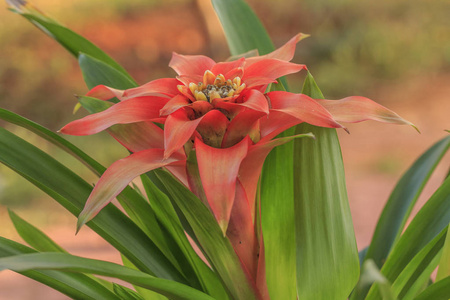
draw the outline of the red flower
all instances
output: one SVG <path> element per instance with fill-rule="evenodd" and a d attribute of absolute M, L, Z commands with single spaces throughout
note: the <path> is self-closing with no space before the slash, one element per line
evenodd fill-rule
<path fill-rule="evenodd" d="M 116 97 L 121 101 L 106 110 L 72 122 L 60 130 L 64 133 L 74 135 L 89 135 L 108 129 L 117 140 L 134 153 L 114 163 L 103 175 L 91 194 L 79 219 L 79 227 L 93 217 L 137 176 L 156 168 L 165 167 L 202 199 L 211 209 L 224 233 L 228 235 L 248 272 L 255 279 L 257 266 L 256 253 L 257 242 L 254 230 L 255 197 L 257 183 L 265 157 L 276 146 L 291 140 L 295 137 L 272 140 L 275 136 L 292 126 L 304 122 L 323 127 L 342 128 L 341 122 L 358 122 L 369 119 L 391 123 L 410 124 L 391 111 L 364 97 L 349 97 L 338 101 L 315 100 L 305 95 L 278 91 L 264 93 L 269 84 L 276 82 L 277 78 L 305 69 L 304 65 L 289 62 L 293 57 L 296 43 L 303 37 L 300 33 L 279 49 L 267 55 L 218 63 L 205 56 L 185 56 L 174 53 L 169 65 L 179 75 L 175 78 L 167 78 L 155 80 L 139 87 L 123 91 L 100 85 L 88 92 L 87 96 L 105 100 Z M 191 151 L 195 151 L 198 164 L 198 170 L 186 169 L 186 159 Z M 153 123 L 164 124 L 163 129 Z M 245 239 L 246 245 L 237 243 Z"/>

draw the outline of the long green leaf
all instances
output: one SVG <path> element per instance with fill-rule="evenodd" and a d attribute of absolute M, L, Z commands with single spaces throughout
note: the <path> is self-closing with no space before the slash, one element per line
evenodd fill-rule
<path fill-rule="evenodd" d="M 439 263 L 439 268 L 436 277 L 436 281 L 438 281 L 446 277 L 450 276 L 450 230 L 448 229 L 447 228 L 447 233 L 445 241 L 445 244 L 443 248 L 443 255 L 442 253 L 441 259 Z"/>
<path fill-rule="evenodd" d="M 172 281 L 155 277 L 143 272 L 135 270 L 116 264 L 109 262 L 84 258 L 63 253 L 35 253 L 33 254 L 26 254 L 0 258 L 0 270 L 10 269 L 16 271 L 24 271 L 40 269 L 46 269 L 95 274 L 115 278 L 153 290 L 166 296 L 172 299 L 201 300 L 210 300 L 214 299 L 203 293 L 188 286 Z"/>
<path fill-rule="evenodd" d="M 84 201 L 92 190 L 91 186 L 71 171 L 43 152 L 3 128 L 0 128 L 0 161 L 12 169 L 52 197 L 73 214 L 78 215 L 84 205 Z M 186 282 L 182 276 L 170 263 L 150 239 L 127 217 L 112 205 L 107 205 L 95 219 L 88 224 L 96 232 L 126 256 L 141 270 L 155 274 L 160 277 L 171 279 L 181 282 Z"/>
<path fill-rule="evenodd" d="M 61 25 L 54 20 L 45 15 L 39 10 L 32 7 L 24 1 L 16 1 L 19 5 L 12 10 L 24 17 L 50 37 L 57 41 L 61 45 L 69 51 L 73 56 L 78 57 L 80 53 L 85 53 L 95 58 L 104 62 L 125 75 L 131 80 L 133 80 L 121 66 L 109 56 L 90 41 Z"/>
<path fill-rule="evenodd" d="M 40 230 L 35 227 L 21 218 L 13 212 L 9 210 L 9 215 L 17 231 L 24 241 L 29 245 L 38 251 L 43 252 L 61 252 L 66 253 L 66 251 L 52 240 L 45 234 Z"/>
<path fill-rule="evenodd" d="M 436 269 L 440 259 L 447 229 L 444 230 L 430 242 L 413 258 L 399 275 L 392 285 L 393 290 L 399 299 L 412 299 L 428 281 L 432 272 Z"/>
<path fill-rule="evenodd" d="M 113 284 L 114 291 L 118 297 L 119 296 L 121 300 L 145 300 L 141 295 L 134 291 L 130 289 L 123 286 L 117 284 Z"/>
<path fill-rule="evenodd" d="M 31 270 L 27 271 L 19 272 L 18 273 L 49 286 L 74 299 L 87 300 L 87 299 L 96 300 L 119 300 L 120 298 L 116 297 L 114 293 L 93 279 L 83 274 L 69 273 L 50 270 Z M 8 257 L 16 255 L 25 254 L 36 253 L 36 251 L 19 243 L 0 237 L 0 257 Z"/>
<path fill-rule="evenodd" d="M 247 4 L 241 0 L 213 0 L 211 1 L 224 29 L 228 44 L 232 55 L 238 55 L 257 48 L 260 54 L 267 54 L 274 50 L 274 46 L 262 24 L 260 21 Z"/>
<path fill-rule="evenodd" d="M 255 294 L 250 282 L 248 280 L 241 267 L 240 261 L 228 239 L 224 237 L 222 231 L 214 217 L 207 207 L 191 192 L 168 173 L 161 170 L 155 170 L 154 172 L 167 189 L 171 198 L 183 213 L 193 230 L 208 260 L 228 289 L 233 298 L 245 300 L 255 299 Z"/>
<path fill-rule="evenodd" d="M 448 150 L 450 146 L 450 137 L 446 137 L 435 144 L 420 157 L 408 170 L 399 181 L 384 208 L 379 220 L 373 237 L 365 258 L 374 260 L 378 267 L 381 268 L 395 242 L 399 237 L 416 201 L 432 173 L 441 159 Z"/>
<path fill-rule="evenodd" d="M 108 64 L 103 61 L 88 54 L 84 53 L 80 53 L 78 57 L 78 61 L 83 74 L 83 77 L 89 89 L 101 84 L 109 86 L 118 89 L 126 89 L 136 87 L 137 85 L 134 80 L 129 78 L 121 72 L 112 67 Z"/>
<path fill-rule="evenodd" d="M 442 232 L 442 231 L 450 222 L 450 176 L 444 182 L 431 197 L 414 218 L 392 250 L 385 263 L 381 271 L 386 278 L 391 282 L 395 281 L 398 276 L 411 260 L 431 241 Z M 377 299 L 377 295 L 376 289 L 372 288 L 369 293 L 366 299 Z"/>
<path fill-rule="evenodd" d="M 195 280 L 194 284 L 200 284 L 205 292 L 217 299 L 228 299 L 227 293 L 216 274 L 205 264 L 195 252 L 187 238 L 181 223 L 167 195 L 160 191 L 147 175 L 141 175 L 142 181 L 152 207 L 158 220 L 167 231 L 165 236 L 172 237 L 171 242 L 171 251 L 174 251 L 174 255 L 177 259 L 185 275 L 188 280 Z"/>
<path fill-rule="evenodd" d="M 416 300 L 448 300 L 450 296 L 450 276 L 438 281 L 431 285 L 415 298 L 413 299 Z"/>
<path fill-rule="evenodd" d="M 352 221 L 347 196 L 344 170 L 339 143 L 335 129 L 321 128 L 304 123 L 297 126 L 296 133 L 311 132 L 316 136 L 316 140 L 299 139 L 294 142 L 294 178 L 297 256 L 297 288 L 300 299 L 346 299 L 359 279 L 359 266 L 358 255 Z M 304 84 L 303 93 L 317 99 L 324 97 L 309 73 Z"/>

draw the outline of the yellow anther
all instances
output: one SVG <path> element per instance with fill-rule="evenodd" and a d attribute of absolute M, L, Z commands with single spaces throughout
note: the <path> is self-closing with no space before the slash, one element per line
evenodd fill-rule
<path fill-rule="evenodd" d="M 234 83 L 231 85 L 234 90 L 237 90 L 238 89 L 238 85 L 235 84 L 237 83 Z"/>
<path fill-rule="evenodd" d="M 191 82 L 190 84 L 189 82 L 189 88 L 193 95 L 198 89 L 198 88 L 197 84 Z"/>
<path fill-rule="evenodd" d="M 235 91 L 236 90 L 231 89 L 233 90 L 231 90 L 227 93 L 226 97 L 230 97 L 234 95 Z"/>
<path fill-rule="evenodd" d="M 219 74 L 214 81 L 214 85 L 215 85 L 219 87 L 224 85 L 226 81 L 224 76 L 223 74 Z"/>
<path fill-rule="evenodd" d="M 185 86 L 181 85 L 177 85 L 177 89 L 181 92 L 179 93 L 183 93 L 183 87 Z"/>
<path fill-rule="evenodd" d="M 202 92 L 195 91 L 194 96 L 197 101 L 207 101 L 207 99 L 206 95 Z"/>
<path fill-rule="evenodd" d="M 230 86 L 232 85 L 232 82 L 229 78 L 227 81 L 227 85 Z"/>
<path fill-rule="evenodd" d="M 236 89 L 236 93 L 240 93 L 244 88 L 245 90 L 246 84 L 244 83 L 240 85 L 238 89 Z"/>
<path fill-rule="evenodd" d="M 242 85 L 241 84 L 241 78 L 237 76 L 237 78 L 236 76 L 233 80 L 233 84 L 234 83 L 238 86 Z"/>
<path fill-rule="evenodd" d="M 216 77 L 210 70 L 206 70 L 203 77 L 203 83 L 206 87 L 209 83 L 210 85 L 214 84 Z"/>
<path fill-rule="evenodd" d="M 214 90 L 209 93 L 209 97 L 210 101 L 212 101 L 217 98 L 221 98 L 220 94 L 216 91 Z"/>

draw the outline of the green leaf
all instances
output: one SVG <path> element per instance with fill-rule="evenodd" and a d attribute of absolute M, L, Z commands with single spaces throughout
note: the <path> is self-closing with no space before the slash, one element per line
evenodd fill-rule
<path fill-rule="evenodd" d="M 136 292 L 130 289 L 120 285 L 114 283 L 113 286 L 114 291 L 118 297 L 119 296 L 121 300 L 145 300 L 143 297 Z"/>
<path fill-rule="evenodd" d="M 412 299 L 428 281 L 432 272 L 436 269 L 440 259 L 447 229 L 445 229 L 424 247 L 408 264 L 399 275 L 392 285 L 394 293 L 401 299 Z"/>
<path fill-rule="evenodd" d="M 9 209 L 9 215 L 17 231 L 24 241 L 32 247 L 37 250 L 43 252 L 61 252 L 66 253 L 66 251 L 52 240 L 40 230 L 35 227 L 21 218 Z"/>
<path fill-rule="evenodd" d="M 393 300 L 397 299 L 394 294 L 392 290 L 391 286 L 389 282 L 380 272 L 373 260 L 366 260 L 363 264 L 361 271 L 361 276 L 359 281 L 353 293 L 357 295 L 369 287 L 374 283 L 378 283 L 378 285 L 381 295 L 381 300 Z"/>
<path fill-rule="evenodd" d="M 449 231 L 447 227 L 447 233 L 445 241 L 445 244 L 443 248 L 443 252 L 439 264 L 439 268 L 436 277 L 436 281 L 438 281 L 446 277 L 450 276 L 450 229 Z"/>
<path fill-rule="evenodd" d="M 381 271 L 388 280 L 392 282 L 396 280 L 399 275 L 415 256 L 431 241 L 442 232 L 443 229 L 447 227 L 450 222 L 450 176 L 444 182 L 431 197 L 417 214 L 414 218 L 392 250 L 385 263 Z M 372 287 L 366 299 L 377 299 L 377 291 Z"/>
<path fill-rule="evenodd" d="M 233 298 L 245 300 L 255 299 L 255 293 L 249 281 L 241 267 L 240 261 L 228 239 L 224 237 L 222 231 L 214 217 L 207 207 L 190 191 L 179 182 L 170 174 L 161 170 L 155 170 L 154 172 L 168 191 L 171 199 L 182 212 L 192 228 L 210 264 L 220 277 L 228 289 Z"/>
<path fill-rule="evenodd" d="M 438 300 L 447 300 L 449 299 L 450 291 L 450 276 L 436 282 L 428 287 L 413 300 L 431 300 L 429 299 Z"/>
<path fill-rule="evenodd" d="M 114 293 L 93 279 L 83 274 L 71 273 L 49 270 L 31 270 L 27 271 L 18 272 L 18 273 L 44 284 L 74 299 L 87 300 L 87 299 L 96 300 L 104 299 L 105 300 L 120 300 Z M 0 257 L 8 257 L 23 254 L 36 253 L 36 251 L 19 243 L 0 237 Z"/>
<path fill-rule="evenodd" d="M 92 189 L 90 185 L 64 166 L 45 153 L 6 130 L 0 127 L 0 161 L 51 196 L 73 214 L 78 215 Z M 171 264 L 151 240 L 144 234 L 140 228 L 114 206 L 109 205 L 100 212 L 95 219 L 88 224 L 91 228 L 121 252 L 141 270 L 160 277 L 174 280 L 185 283 L 185 279 Z"/>
<path fill-rule="evenodd" d="M 131 80 L 133 80 L 121 66 L 109 56 L 91 42 L 67 28 L 59 24 L 54 20 L 44 15 L 39 9 L 29 9 L 29 4 L 25 4 L 25 6 L 20 7 L 16 7 L 15 12 L 22 15 L 24 17 L 50 37 L 57 41 L 61 45 L 65 48 L 73 55 L 77 58 L 81 53 L 85 53 L 109 65 L 126 76 Z"/>
<path fill-rule="evenodd" d="M 81 150 L 60 136 L 56 134 L 48 129 L 34 122 L 16 114 L 7 110 L 0 108 L 0 118 L 8 122 L 22 127 L 27 129 L 48 141 L 57 146 L 80 161 L 90 169 L 96 174 L 99 175 L 104 171 L 104 167 L 94 160 Z"/>
<path fill-rule="evenodd" d="M 33 254 L 26 254 L 0 258 L 0 270 L 10 269 L 16 271 L 24 271 L 40 269 L 48 269 L 95 274 L 115 278 L 153 290 L 166 296 L 172 299 L 212 300 L 213 298 L 199 291 L 180 283 L 155 277 L 143 272 L 135 270 L 116 264 L 109 262 L 84 258 L 63 253 L 35 253 Z"/>
<path fill-rule="evenodd" d="M 303 123 L 296 127 L 296 133 L 311 132 L 316 136 L 316 140 L 302 139 L 294 141 L 294 184 L 296 227 L 297 261 L 297 289 L 299 293 L 299 299 L 346 299 L 359 279 L 359 266 L 358 255 L 352 221 L 347 196 L 344 170 L 339 142 L 335 129 L 322 128 Z M 308 72 L 303 91 L 313 98 L 323 98 L 322 93 L 317 87 L 312 76 Z"/>
<path fill-rule="evenodd" d="M 429 178 L 439 162 L 450 147 L 450 137 L 446 137 L 435 144 L 429 149 L 418 159 L 415 162 L 402 177 L 397 184 L 382 212 L 369 248 L 366 255 L 366 259 L 371 259 L 381 268 L 389 253 L 392 247 L 398 239 L 417 200 Z"/>
<path fill-rule="evenodd" d="M 187 279 L 193 284 L 201 286 L 203 291 L 217 299 L 228 299 L 228 295 L 217 276 L 200 258 L 194 250 L 188 240 L 185 232 L 179 219 L 167 195 L 160 191 L 147 175 L 142 175 L 141 178 L 149 199 L 151 205 L 160 224 L 166 231 L 165 235 L 168 239 L 170 244 L 170 248 L 177 260 Z"/>
<path fill-rule="evenodd" d="M 83 74 L 83 77 L 89 89 L 101 84 L 118 89 L 123 89 L 121 90 L 132 88 L 137 86 L 136 82 L 130 78 L 103 61 L 89 55 L 85 53 L 80 53 L 78 60 L 81 69 Z"/>
<path fill-rule="evenodd" d="M 241 0 L 213 0 L 211 1 L 224 29 L 228 44 L 230 49 L 231 55 L 238 55 L 256 49 L 261 55 L 269 53 L 275 49 L 274 46 L 261 22 L 248 5 L 248 4 Z"/>
<path fill-rule="evenodd" d="M 139 294 L 145 299 L 158 300 L 167 300 L 167 297 L 164 296 L 153 291 L 139 286 L 133 285 L 134 288 L 137 292 Z M 124 266 L 137 270 L 138 270 L 125 256 L 121 255 L 122 261 Z"/>

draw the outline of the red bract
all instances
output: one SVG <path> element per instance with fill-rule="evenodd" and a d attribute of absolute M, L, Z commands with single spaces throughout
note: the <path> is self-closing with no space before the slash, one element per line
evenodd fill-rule
<path fill-rule="evenodd" d="M 339 122 L 358 122 L 369 119 L 391 123 L 410 124 L 391 111 L 364 97 L 351 97 L 336 101 L 324 100 L 315 100 L 305 95 L 279 91 L 265 93 L 269 84 L 275 83 L 277 78 L 305 69 L 304 65 L 289 62 L 294 55 L 296 43 L 303 37 L 300 33 L 279 49 L 267 55 L 218 63 L 205 56 L 185 56 L 174 53 L 169 65 L 179 75 L 175 78 L 167 78 L 155 80 L 139 87 L 122 91 L 101 85 L 88 92 L 87 96 L 105 100 L 117 97 L 120 102 L 103 111 L 72 122 L 60 130 L 64 133 L 74 135 L 89 135 L 108 129 L 113 136 L 133 153 L 128 157 L 114 163 L 104 174 L 92 192 L 79 219 L 79 227 L 93 217 L 108 203 L 135 177 L 156 168 L 165 167 L 196 194 L 211 210 L 224 233 L 229 237 L 249 276 L 255 280 L 258 276 L 258 239 L 255 234 L 255 198 L 258 181 L 265 158 L 272 149 L 295 138 L 291 137 L 272 140 L 275 136 L 292 126 L 304 122 L 317 126 L 333 128 L 344 128 Z M 185 162 L 191 153 L 196 155 L 195 168 Z M 153 123 L 164 124 L 163 129 Z"/>

